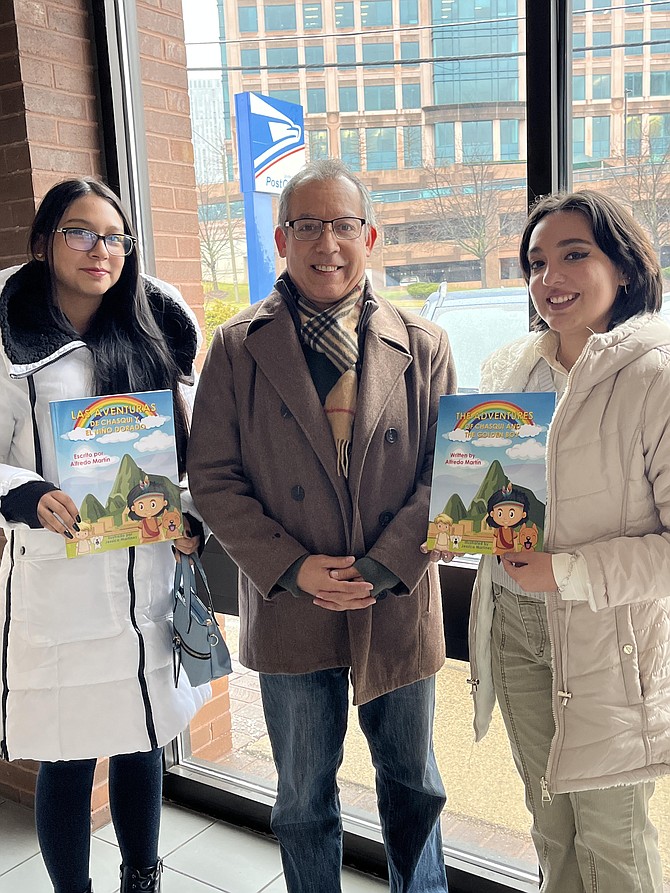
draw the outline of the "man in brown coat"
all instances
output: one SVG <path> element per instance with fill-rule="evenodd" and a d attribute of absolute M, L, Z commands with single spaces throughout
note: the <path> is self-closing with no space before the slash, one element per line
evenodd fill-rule
<path fill-rule="evenodd" d="M 339 161 L 323 160 L 309 164 L 288 183 L 281 196 L 275 242 L 288 267 L 267 299 L 251 306 L 217 329 L 200 380 L 193 417 L 188 466 L 191 492 L 207 524 L 240 568 L 240 660 L 259 673 L 266 722 L 278 771 L 278 796 L 272 815 L 289 893 L 340 893 L 342 833 L 336 774 L 342 758 L 350 682 L 377 773 L 378 800 L 392 893 L 444 893 L 447 889 L 438 819 L 446 799 L 432 749 L 435 676 L 445 657 L 437 568 L 417 549 L 427 530 L 430 480 L 439 397 L 456 389 L 448 338 L 440 328 L 373 295 L 364 269 L 377 235 L 368 191 Z"/>

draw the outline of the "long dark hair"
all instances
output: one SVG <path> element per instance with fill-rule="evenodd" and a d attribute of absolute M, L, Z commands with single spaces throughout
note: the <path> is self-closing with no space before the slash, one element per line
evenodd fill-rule
<path fill-rule="evenodd" d="M 541 220 L 549 214 L 564 211 L 577 211 L 584 215 L 591 228 L 597 245 L 627 280 L 626 286 L 619 286 L 612 309 L 609 329 L 642 312 L 658 312 L 662 304 L 662 276 L 659 263 L 650 240 L 641 227 L 624 207 L 605 194 L 586 189 L 576 193 L 558 193 L 540 198 L 531 209 L 521 237 L 519 253 L 520 263 L 526 283 L 530 281 L 529 245 L 532 233 Z M 547 330 L 547 325 L 536 313 L 531 326 L 536 330 Z"/>
<path fill-rule="evenodd" d="M 174 396 L 178 462 L 181 475 L 184 471 L 188 427 L 186 411 L 178 386 L 185 379 L 174 358 L 153 313 L 140 272 L 138 252 L 135 248 L 126 258 L 119 279 L 106 293 L 85 337 L 94 359 L 92 389 L 95 396 L 146 390 L 171 389 Z M 79 337 L 57 303 L 53 259 L 54 232 L 69 206 L 79 198 L 94 195 L 108 202 L 121 217 L 125 233 L 134 237 L 135 233 L 128 215 L 116 195 L 103 183 L 93 178 L 84 177 L 63 181 L 53 186 L 44 197 L 36 213 L 29 237 L 30 252 L 34 259 L 44 261 L 47 271 L 48 293 L 47 310 L 55 327 L 71 335 Z"/>

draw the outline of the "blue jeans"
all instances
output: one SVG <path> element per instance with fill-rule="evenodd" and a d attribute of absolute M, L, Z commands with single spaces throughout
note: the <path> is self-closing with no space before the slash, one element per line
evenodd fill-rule
<path fill-rule="evenodd" d="M 265 716 L 278 774 L 278 793 L 270 824 L 279 842 L 288 893 L 341 893 L 342 823 L 336 775 L 343 758 L 343 744 L 347 725 L 349 674 L 348 667 L 297 675 L 259 675 Z M 368 741 L 375 769 L 378 805 L 389 870 L 390 893 L 445 893 L 447 889 L 439 820 L 446 798 L 431 744 L 436 682 L 434 676 L 376 698 L 358 708 L 360 726 Z"/>

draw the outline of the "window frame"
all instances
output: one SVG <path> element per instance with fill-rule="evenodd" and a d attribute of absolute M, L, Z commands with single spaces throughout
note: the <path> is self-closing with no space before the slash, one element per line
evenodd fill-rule
<path fill-rule="evenodd" d="M 534 49 L 526 56 L 526 129 L 535 136 L 527 148 L 527 195 L 529 203 L 538 195 L 571 186 L 571 82 L 571 41 L 572 31 L 569 0 L 526 0 L 526 46 Z M 134 163 L 132 143 L 141 143 L 141 78 L 134 77 L 134 87 L 129 82 L 128 72 L 139 72 L 139 46 L 131 44 L 120 48 L 111 37 L 115 28 L 126 34 L 136 22 L 133 18 L 135 0 L 92 0 L 96 30 L 107 35 L 107 42 L 96 40 L 99 68 L 115 84 L 100 91 L 114 115 L 102 115 L 109 183 L 119 183 L 122 196 L 127 202 L 129 193 L 137 224 L 145 225 L 151 222 L 149 189 L 142 190 L 141 166 L 135 169 L 136 185 L 122 185 Z M 166 751 L 165 796 L 211 814 L 268 833 L 271 797 L 250 785 L 225 783 L 212 771 L 180 762 L 179 746 L 176 742 Z M 463 660 L 466 653 L 466 634 L 470 592 L 474 576 L 473 568 L 456 564 L 439 567 L 444 592 L 450 592 L 444 603 L 448 656 Z M 378 830 L 345 818 L 345 860 L 348 865 L 384 872 L 385 861 Z M 491 867 L 475 860 L 467 863 L 452 853 L 447 858 L 451 893 L 489 893 L 510 889 Z M 231 597 L 223 583 L 225 574 L 213 544 L 206 547 L 214 593 L 221 587 L 223 596 Z M 538 888 L 519 881 L 514 889 L 528 891 Z M 354 3 L 344 2 L 343 9 L 355 16 Z M 146 235 L 145 258 L 152 250 L 152 239 Z M 111 149 L 115 147 L 118 159 L 114 160 Z M 398 147 L 396 130 L 396 166 Z"/>

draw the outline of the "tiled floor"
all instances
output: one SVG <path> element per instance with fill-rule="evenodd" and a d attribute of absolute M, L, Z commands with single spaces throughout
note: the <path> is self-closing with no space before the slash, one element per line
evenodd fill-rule
<path fill-rule="evenodd" d="M 160 853 L 164 860 L 163 893 L 285 893 L 278 847 L 274 842 L 263 837 L 166 803 L 164 807 L 160 841 Z M 53 893 L 37 844 L 32 811 L 9 801 L 0 801 L 0 893 Z M 119 889 L 119 854 L 112 826 L 108 825 L 95 834 L 92 843 L 91 868 L 95 893 L 116 893 Z M 345 868 L 343 875 L 343 893 L 381 893 L 388 888 L 386 884 Z"/>

